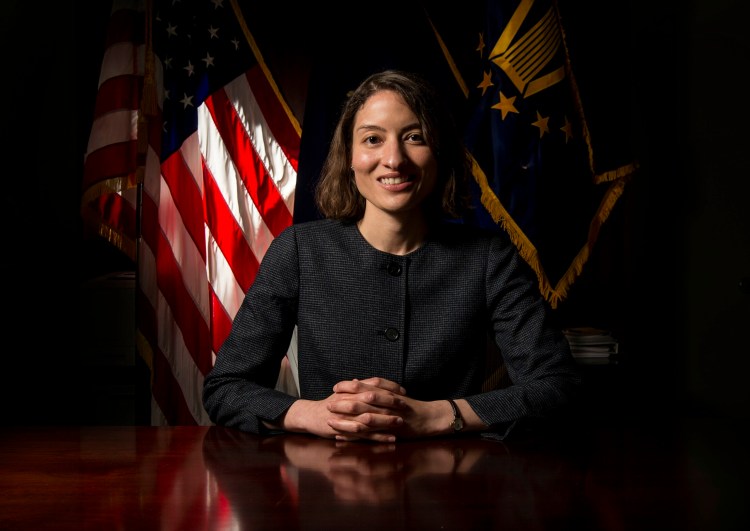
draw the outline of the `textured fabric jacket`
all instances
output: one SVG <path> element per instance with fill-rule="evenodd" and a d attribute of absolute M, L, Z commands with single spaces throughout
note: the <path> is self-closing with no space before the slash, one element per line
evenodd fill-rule
<path fill-rule="evenodd" d="M 298 328 L 298 353 L 300 397 L 317 401 L 331 395 L 333 385 L 342 380 L 380 376 L 402 384 L 408 395 L 421 401 L 464 397 L 484 422 L 498 428 L 526 416 L 539 416 L 566 402 L 579 377 L 566 340 L 560 331 L 552 327 L 548 307 L 539 294 L 534 275 L 505 234 L 489 234 L 458 224 L 446 224 L 438 233 L 431 235 L 421 248 L 405 256 L 392 255 L 372 248 L 354 225 L 326 219 L 293 225 L 273 240 L 234 320 L 231 332 L 217 354 L 215 365 L 204 381 L 203 403 L 213 422 L 256 433 L 266 433 L 260 419 L 276 421 L 298 398 L 273 389 L 296 324 Z M 488 332 L 496 341 L 513 385 L 482 393 L 485 374 Z"/>

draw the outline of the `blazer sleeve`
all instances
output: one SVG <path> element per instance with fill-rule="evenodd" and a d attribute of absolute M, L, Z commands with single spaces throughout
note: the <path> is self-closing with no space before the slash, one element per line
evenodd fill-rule
<path fill-rule="evenodd" d="M 486 276 L 486 299 L 495 341 L 503 358 L 512 384 L 507 387 L 468 397 L 467 401 L 482 420 L 496 430 L 505 431 L 509 425 L 524 417 L 543 416 L 569 403 L 580 384 L 580 375 L 562 331 L 554 325 L 551 310 L 540 294 L 533 271 L 520 256 L 511 242 L 503 238 L 493 238 L 488 248 Z"/>
<path fill-rule="evenodd" d="M 269 433 L 262 420 L 275 421 L 286 412 L 297 398 L 274 389 L 282 360 L 286 353 L 296 324 L 298 303 L 299 270 L 295 232 L 293 225 L 273 239 L 261 263 L 255 279 L 234 319 L 230 333 L 218 352 L 214 366 L 204 379 L 203 404 L 210 418 L 214 423 L 254 433 Z"/>

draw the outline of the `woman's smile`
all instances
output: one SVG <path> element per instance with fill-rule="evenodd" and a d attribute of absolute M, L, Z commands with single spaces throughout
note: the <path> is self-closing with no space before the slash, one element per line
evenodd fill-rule
<path fill-rule="evenodd" d="M 381 183 L 390 187 L 392 185 L 400 185 L 411 181 L 411 177 L 407 175 L 397 175 L 395 176 L 388 176 L 382 177 L 378 179 Z"/>

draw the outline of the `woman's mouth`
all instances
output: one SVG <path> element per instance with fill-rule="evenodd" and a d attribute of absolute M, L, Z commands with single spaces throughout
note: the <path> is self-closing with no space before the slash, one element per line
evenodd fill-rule
<path fill-rule="evenodd" d="M 398 176 L 394 177 L 384 177 L 380 179 L 380 183 L 388 185 L 394 185 L 401 184 L 410 180 L 411 180 L 409 176 Z"/>

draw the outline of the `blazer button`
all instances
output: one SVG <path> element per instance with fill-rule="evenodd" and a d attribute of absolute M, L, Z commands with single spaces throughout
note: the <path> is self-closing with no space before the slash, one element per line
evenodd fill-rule
<path fill-rule="evenodd" d="M 385 330 L 385 334 L 386 338 L 390 341 L 396 341 L 399 339 L 400 335 L 399 331 L 395 328 L 390 327 Z"/>
<path fill-rule="evenodd" d="M 387 269 L 388 273 L 392 276 L 398 276 L 402 273 L 402 269 L 401 265 L 397 263 L 392 262 L 388 264 Z"/>

